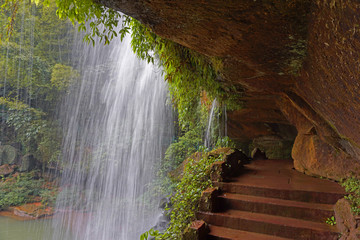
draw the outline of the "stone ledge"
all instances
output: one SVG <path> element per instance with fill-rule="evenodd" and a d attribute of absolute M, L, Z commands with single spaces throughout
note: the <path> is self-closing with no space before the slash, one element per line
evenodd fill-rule
<path fill-rule="evenodd" d="M 218 212 L 219 210 L 218 196 L 220 195 L 220 190 L 217 188 L 209 188 L 202 192 L 199 205 L 199 209 L 200 211 L 209 212 Z"/>
<path fill-rule="evenodd" d="M 185 231 L 183 235 L 183 240 L 206 240 L 209 232 L 209 229 L 206 223 L 202 220 L 194 220 L 190 225 Z"/>
<path fill-rule="evenodd" d="M 243 166 L 245 164 L 249 163 L 250 159 L 243 153 L 240 151 L 236 149 L 227 148 L 223 153 L 224 153 L 223 159 L 224 160 L 213 163 L 211 167 L 210 177 L 211 181 L 215 182 L 219 182 L 226 181 L 240 173 Z"/>

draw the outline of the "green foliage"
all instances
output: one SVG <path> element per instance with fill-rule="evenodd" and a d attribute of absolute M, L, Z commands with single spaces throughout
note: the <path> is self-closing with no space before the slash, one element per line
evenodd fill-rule
<path fill-rule="evenodd" d="M 185 131 L 181 133 L 180 137 L 169 146 L 167 150 L 158 172 L 158 178 L 150 187 L 152 194 L 159 195 L 171 195 L 175 191 L 175 195 L 171 200 L 173 207 L 171 210 L 171 218 L 170 227 L 161 235 L 156 237 L 156 239 L 180 239 L 183 231 L 194 218 L 202 191 L 211 186 L 210 175 L 210 167 L 212 163 L 222 158 L 222 155 L 217 158 L 208 158 L 207 150 L 203 145 L 203 135 L 206 127 L 209 113 L 204 105 L 196 111 L 197 119 L 200 119 L 196 125 L 192 125 Z M 174 178 L 169 177 L 169 172 L 178 167 L 184 160 L 197 151 L 202 151 L 202 156 L 200 160 L 189 159 L 186 165 L 180 182 L 176 182 Z M 231 147 L 235 147 L 228 137 L 222 137 L 218 136 L 219 124 L 212 126 L 217 130 L 213 131 L 215 142 L 214 148 Z"/>
<path fill-rule="evenodd" d="M 129 20 L 127 16 L 123 16 L 122 24 L 123 28 L 117 28 L 122 17 L 120 13 L 112 9 L 107 8 L 90 0 L 57 0 L 53 1 L 49 0 L 33 0 L 29 2 L 38 7 L 43 7 L 45 6 L 51 8 L 57 7 L 56 12 L 60 19 L 69 19 L 73 25 L 78 24 L 78 30 L 88 31 L 84 38 L 85 41 L 90 43 L 95 44 L 95 37 L 99 38 L 101 42 L 107 44 L 115 37 L 119 35 L 123 38 L 125 34 L 129 32 L 129 28 L 127 24 Z M 18 12 L 25 0 L 5 0 L 0 9 L 1 11 L 9 16 L 5 21 L 1 21 L 4 25 L 2 36 L 7 36 L 7 40 L 11 38 L 14 31 L 14 26 L 16 23 Z"/>
<path fill-rule="evenodd" d="M 346 179 L 341 182 L 341 184 L 345 189 L 346 192 L 350 194 L 345 197 L 345 198 L 349 200 L 352 206 L 352 210 L 355 214 L 360 215 L 360 181 L 359 179 L 354 177 L 349 177 L 351 178 Z"/>
<path fill-rule="evenodd" d="M 58 190 L 56 189 L 48 189 L 44 188 L 46 189 L 42 189 L 39 195 L 41 199 L 41 202 L 42 206 L 47 207 L 53 207 L 55 204 L 57 198 L 58 192 Z"/>
<path fill-rule="evenodd" d="M 15 1 L 9 0 L 2 5 L 0 12 L 0 23 L 12 22 L 11 36 L 5 41 L 0 42 L 0 66 L 3 78 L 0 84 L 0 125 L 2 132 L 1 140 L 4 144 L 17 145 L 22 154 L 31 154 L 43 163 L 43 167 L 57 160 L 60 155 L 61 136 L 57 122 L 51 118 L 61 97 L 66 95 L 67 87 L 80 75 L 68 64 L 72 53 L 73 41 L 73 27 L 69 21 L 60 20 L 56 15 L 56 6 L 55 1 L 46 1 L 47 8 L 42 4 L 36 5 L 30 1 L 20 0 Z"/>
<path fill-rule="evenodd" d="M 0 210 L 6 209 L 11 206 L 16 206 L 24 204 L 29 202 L 33 202 L 36 198 L 36 197 L 45 196 L 49 190 L 44 186 L 44 180 L 35 178 L 37 174 L 36 172 L 32 172 L 28 173 L 24 173 L 20 174 L 16 177 L 8 177 L 7 179 L 3 178 L 0 182 Z M 54 200 L 53 198 L 51 199 L 44 200 L 47 205 L 53 204 Z"/>
<path fill-rule="evenodd" d="M 55 100 L 60 96 L 59 89 L 55 89 L 50 80 L 54 64 L 59 64 L 66 65 L 70 58 L 73 41 L 71 24 L 67 22 L 59 20 L 56 16 L 56 7 L 54 3 L 45 8 L 41 6 L 38 7 L 24 0 L 17 2 L 19 6 L 17 13 L 19 16 L 16 20 L 11 38 L 7 41 L 1 42 L 0 47 L 1 54 L 0 57 L 0 67 L 3 71 L 4 81 L 0 82 L 1 92 L 1 96 L 9 98 L 14 98 L 25 103 L 30 104 L 34 107 L 39 107 L 48 112 L 53 110 Z M 6 21 L 10 16 L 4 11 L 0 16 L 0 21 Z"/>
<path fill-rule="evenodd" d="M 68 18 L 74 25 L 76 21 L 78 24 L 79 22 L 78 29 L 83 31 L 90 30 L 85 36 L 84 40 L 93 44 L 95 44 L 95 37 L 99 38 L 101 42 L 107 44 L 115 37 L 119 35 L 123 38 L 125 34 L 129 32 L 129 28 L 125 24 L 127 21 L 128 16 L 123 16 L 123 28 L 119 29 L 117 27 L 121 18 L 122 17 L 120 13 L 112 9 L 107 8 L 99 4 L 95 3 L 91 0 L 82 0 L 72 1 L 56 0 L 56 4 L 58 8 L 57 12 L 58 16 L 62 19 Z"/>
<path fill-rule="evenodd" d="M 178 140 L 171 144 L 166 151 L 165 156 L 165 161 L 171 161 L 172 166 L 177 166 L 183 162 L 186 158 L 198 150 L 199 148 L 203 143 L 202 135 L 202 131 L 200 130 L 203 130 L 200 125 L 198 125 L 188 131 L 184 133 L 184 135 L 179 137 Z"/>
<path fill-rule="evenodd" d="M 213 186 L 210 177 L 211 164 L 221 159 L 221 155 L 219 158 L 208 157 L 206 153 L 203 153 L 203 157 L 197 161 L 190 159 L 189 160 L 185 167 L 183 177 L 176 187 L 176 191 L 175 196 L 171 199 L 172 203 L 171 219 L 169 227 L 164 234 L 159 237 L 159 239 L 181 239 L 182 234 L 185 229 L 195 217 L 195 213 L 198 209 L 198 206 L 202 191 L 203 191 L 207 188 Z"/>
<path fill-rule="evenodd" d="M 61 133 L 59 135 L 59 129 L 55 121 L 51 121 L 43 119 L 46 114 L 37 109 L 31 108 L 25 104 L 19 102 L 7 100 L 7 99 L 0 97 L 0 106 L 6 110 L 7 116 L 2 118 L 4 119 L 8 128 L 12 128 L 17 142 L 21 143 L 23 154 L 33 154 L 35 158 L 43 162 L 44 167 L 47 164 L 57 160 L 60 154 Z"/>
<path fill-rule="evenodd" d="M 326 223 L 332 226 L 336 225 L 336 220 L 334 216 L 329 217 L 331 218 L 327 218 Z"/>
<path fill-rule="evenodd" d="M 157 238 L 156 237 L 160 236 L 160 235 L 159 231 L 152 229 L 150 229 L 150 230 L 142 234 L 141 233 L 140 240 L 147 240 L 149 236 L 153 237 Z"/>
<path fill-rule="evenodd" d="M 189 156 L 199 150 L 200 147 L 203 143 L 203 136 L 206 129 L 207 124 L 209 116 L 209 113 L 205 105 L 201 105 L 199 104 L 195 110 L 192 117 L 194 122 L 187 124 L 187 128 L 179 127 L 180 131 L 178 139 L 171 144 L 166 151 L 164 159 L 166 161 L 163 163 L 170 162 L 172 166 L 177 166 L 183 162 Z"/>
<path fill-rule="evenodd" d="M 203 146 L 204 140 L 203 141 L 204 133 L 208 123 L 209 111 L 206 105 L 202 105 L 197 108 L 194 116 L 197 120 L 196 124 L 190 124 L 188 128 L 180 132 L 178 139 L 169 146 L 159 168 L 158 174 L 158 178 L 150 187 L 152 194 L 157 195 L 172 195 L 175 191 L 175 196 L 171 199 L 173 206 L 171 210 L 171 221 L 170 226 L 164 234 L 155 238 L 158 239 L 180 239 L 182 232 L 194 218 L 198 205 L 201 192 L 211 185 L 209 173 L 211 164 L 221 158 L 221 155 L 218 159 L 208 158 L 206 152 L 212 149 L 207 149 Z M 228 137 L 222 137 L 218 135 L 219 131 L 220 123 L 213 125 L 214 131 L 210 131 L 214 140 L 214 148 L 229 147 L 234 145 Z M 174 170 L 177 172 L 181 163 L 195 152 L 202 152 L 202 156 L 200 160 L 189 159 L 183 172 L 183 176 L 179 183 L 174 177 L 169 176 L 169 172 Z M 215 114 L 221 115 L 219 109 L 215 109 Z"/>
<path fill-rule="evenodd" d="M 15 16 L 19 7 L 19 3 L 18 1 L 8 0 L 4 0 L 6 1 L 1 1 L 0 9 L 0 13 L 3 12 L 4 12 L 11 16 L 7 19 L 6 20 L 2 19 L 0 21 L 2 27 L 3 25 L 3 29 L 1 29 L 0 39 L 6 36 L 8 40 L 8 38 L 11 34 L 14 28 L 15 20 Z"/>
<path fill-rule="evenodd" d="M 70 66 L 63 65 L 58 63 L 53 66 L 51 76 L 51 84 L 57 89 L 61 91 L 67 90 L 70 85 L 78 78 L 79 78 L 79 73 Z"/>
<path fill-rule="evenodd" d="M 185 129 L 180 127 L 177 136 L 167 149 L 160 165 L 156 167 L 158 169 L 157 176 L 158 178 L 150 185 L 154 195 L 166 195 L 171 194 L 174 190 L 176 183 L 174 183 L 175 179 L 170 172 L 179 167 L 182 162 L 196 152 L 209 151 L 215 148 L 233 146 L 233 144 L 228 137 L 221 137 L 220 135 L 221 129 L 219 119 L 223 114 L 220 108 L 215 108 L 212 127 L 210 132 L 210 136 L 213 143 L 208 150 L 204 145 L 205 132 L 207 128 L 209 117 L 209 110 L 207 106 L 203 104 L 199 104 L 193 116 L 191 116 L 195 119 L 194 123 L 188 125 Z"/>

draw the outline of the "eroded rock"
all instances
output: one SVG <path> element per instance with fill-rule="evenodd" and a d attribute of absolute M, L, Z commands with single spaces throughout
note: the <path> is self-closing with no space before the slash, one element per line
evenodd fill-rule
<path fill-rule="evenodd" d="M 209 156 L 219 157 L 220 154 L 222 154 L 222 161 L 218 161 L 213 163 L 211 167 L 210 178 L 213 181 L 219 182 L 226 181 L 230 178 L 240 174 L 243 165 L 249 163 L 250 159 L 245 154 L 240 151 L 236 149 L 230 148 L 222 148 L 216 150 L 209 153 Z"/>
<path fill-rule="evenodd" d="M 262 159 L 267 159 L 266 154 L 258 148 L 254 148 L 251 153 L 251 157 L 253 160 Z"/>
<path fill-rule="evenodd" d="M 315 135 L 298 135 L 295 141 L 294 146 L 292 150 L 292 156 L 294 160 L 294 166 L 298 171 L 303 172 L 309 175 L 326 177 L 332 179 L 340 180 L 345 177 L 349 177 L 353 174 L 360 175 L 360 163 L 355 159 L 348 155 L 342 151 L 336 150 L 327 144 L 322 141 L 319 136 Z"/>
<path fill-rule="evenodd" d="M 0 146 L 0 165 L 7 164 L 15 164 L 17 159 L 17 149 L 10 145 L 3 145 L 5 146 Z"/>
<path fill-rule="evenodd" d="M 0 168 L 0 176 L 7 176 L 14 172 L 16 167 L 17 166 L 13 165 L 5 164 L 6 165 L 1 165 Z"/>
<path fill-rule="evenodd" d="M 338 201 L 334 207 L 335 216 L 336 220 L 336 226 L 340 233 L 341 233 L 341 237 L 340 240 L 358 240 L 360 237 L 360 233 L 358 224 L 354 215 L 351 209 L 351 205 L 349 201 L 343 198 L 343 199 L 338 200 Z"/>
<path fill-rule="evenodd" d="M 209 188 L 202 192 L 199 205 L 199 209 L 200 211 L 209 212 L 215 212 L 219 211 L 219 205 L 218 201 L 219 201 L 218 197 L 220 194 L 220 190 L 217 188 Z"/>
<path fill-rule="evenodd" d="M 209 229 L 206 223 L 202 220 L 194 220 L 190 225 L 184 232 L 183 237 L 184 240 L 206 240 L 208 236 Z"/>
<path fill-rule="evenodd" d="M 52 216 L 54 214 L 54 210 L 53 208 L 44 206 L 40 203 L 29 203 L 19 206 L 15 207 L 11 207 L 10 210 L 12 210 L 15 215 L 20 217 L 36 219 L 41 218 Z"/>
<path fill-rule="evenodd" d="M 35 158 L 31 154 L 27 154 L 21 158 L 21 165 L 19 171 L 24 172 L 30 171 L 36 168 L 36 164 L 37 162 Z"/>

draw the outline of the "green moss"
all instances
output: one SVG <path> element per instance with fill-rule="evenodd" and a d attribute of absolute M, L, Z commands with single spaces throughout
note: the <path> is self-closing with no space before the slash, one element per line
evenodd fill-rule
<path fill-rule="evenodd" d="M 292 36 L 288 37 L 291 41 L 291 43 L 287 46 L 289 50 L 289 55 L 285 62 L 287 73 L 292 75 L 297 76 L 302 66 L 302 64 L 307 54 L 307 41 L 303 39 L 296 39 Z"/>

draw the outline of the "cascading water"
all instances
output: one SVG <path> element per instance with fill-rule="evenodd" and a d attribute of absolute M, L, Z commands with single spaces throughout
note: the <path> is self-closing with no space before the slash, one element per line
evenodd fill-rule
<path fill-rule="evenodd" d="M 223 141 L 224 139 L 222 138 L 227 137 L 227 116 L 226 105 L 224 105 L 221 110 L 220 107 L 216 99 L 217 98 L 215 98 L 212 103 L 208 117 L 208 121 L 205 133 L 204 142 L 204 146 L 209 150 L 213 149 L 216 145 L 219 140 Z M 220 118 L 221 115 L 221 120 Z"/>
<path fill-rule="evenodd" d="M 215 109 L 217 105 L 217 103 L 216 98 L 215 98 L 212 103 L 208 119 L 208 122 L 205 134 L 204 146 L 209 149 L 210 149 L 212 144 L 213 144 L 211 136 L 211 132 L 212 128 L 211 128 L 213 124 L 215 112 L 216 112 Z"/>
<path fill-rule="evenodd" d="M 81 45 L 74 51 L 74 55 L 82 54 L 77 64 L 82 77 L 81 81 L 71 90 L 64 104 L 61 117 L 64 121 L 65 136 L 63 158 L 62 191 L 57 201 L 57 216 L 53 221 L 54 232 L 51 238 L 47 235 L 44 239 L 63 240 L 120 240 L 139 239 L 140 234 L 153 226 L 160 212 L 157 208 L 152 206 L 151 197 L 145 196 L 147 186 L 154 176 L 153 166 L 161 158 L 166 146 L 170 142 L 171 130 L 171 109 L 166 105 L 167 95 L 166 85 L 161 76 L 161 71 L 154 66 L 138 59 L 132 52 L 129 39 L 126 38 L 122 41 L 114 39 L 109 46 L 104 46 L 100 43 L 94 47 Z"/>

